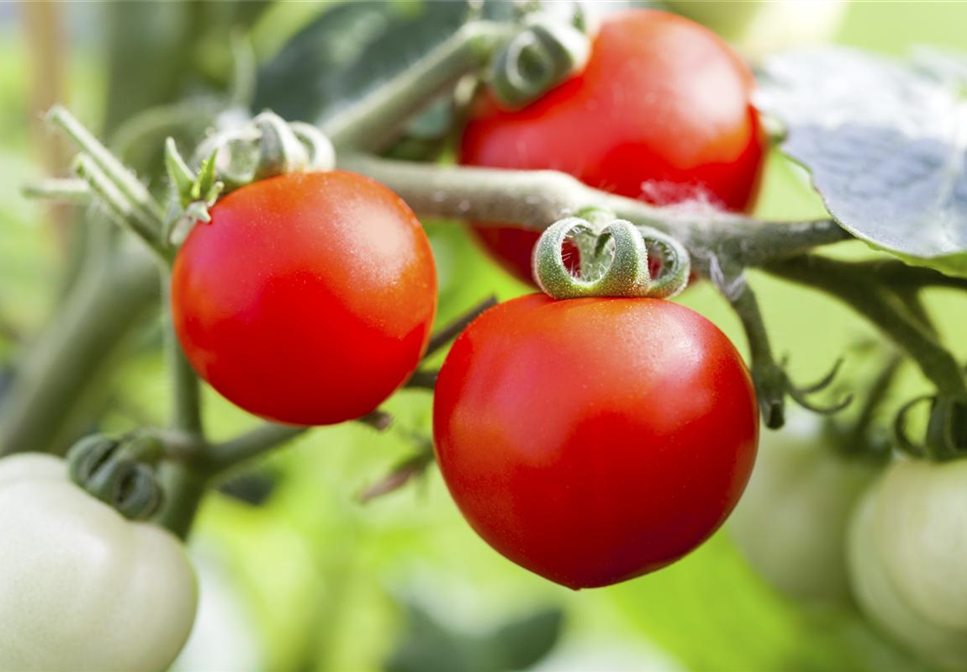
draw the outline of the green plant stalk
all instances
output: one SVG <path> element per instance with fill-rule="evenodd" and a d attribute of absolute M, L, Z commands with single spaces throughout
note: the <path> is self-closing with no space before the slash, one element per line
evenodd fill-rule
<path fill-rule="evenodd" d="M 803 255 L 764 265 L 764 270 L 778 277 L 821 290 L 840 300 L 865 317 L 891 339 L 916 362 L 924 374 L 934 385 L 940 395 L 967 402 L 967 387 L 959 363 L 920 320 L 909 314 L 902 301 L 886 292 L 883 287 L 873 282 L 867 274 L 865 265 L 839 261 L 815 255 Z"/>
<path fill-rule="evenodd" d="M 518 27 L 487 21 L 474 21 L 464 25 L 445 41 L 395 77 L 352 105 L 348 106 L 320 124 L 322 130 L 338 148 L 350 148 L 355 151 L 376 151 L 384 148 L 398 136 L 408 120 L 423 109 L 437 96 L 454 87 L 463 76 L 479 71 L 502 46 L 519 31 Z"/>
<path fill-rule="evenodd" d="M 65 450 L 63 430 L 90 394 L 102 368 L 107 365 L 125 335 L 129 333 L 135 318 L 156 303 L 158 266 L 147 252 L 140 248 L 120 252 L 118 258 L 90 263 L 59 313 L 19 361 L 18 373 L 0 405 L 0 455 L 29 451 L 61 452 Z"/>
<path fill-rule="evenodd" d="M 266 423 L 248 432 L 226 442 L 212 446 L 206 455 L 204 470 L 211 476 L 217 476 L 269 451 L 291 441 L 306 432 L 310 428 L 290 426 L 272 423 Z"/>
<path fill-rule="evenodd" d="M 782 427 L 785 419 L 785 398 L 788 388 L 788 379 L 784 371 L 775 360 L 770 341 L 756 296 L 751 288 L 743 282 L 741 289 L 732 297 L 728 297 L 733 309 L 739 317 L 747 337 L 750 354 L 750 371 L 756 388 L 757 398 L 763 420 L 767 427 L 774 429 Z"/>
<path fill-rule="evenodd" d="M 684 243 L 696 262 L 712 254 L 727 255 L 731 264 L 741 267 L 760 264 L 767 260 L 799 255 L 817 246 L 850 240 L 851 236 L 831 220 L 788 223 L 768 222 L 717 211 L 697 215 L 672 208 L 663 208 L 589 187 L 569 175 L 555 171 L 524 171 L 418 164 L 345 153 L 337 158 L 339 167 L 367 175 L 381 182 L 400 195 L 417 214 L 424 217 L 467 220 L 484 225 L 512 224 L 537 231 L 545 229 L 563 216 L 591 207 L 612 212 L 618 217 L 673 235 Z"/>
<path fill-rule="evenodd" d="M 191 462 L 165 462 L 161 468 L 161 481 L 164 494 L 162 509 L 155 522 L 183 540 L 187 538 L 201 503 L 210 485 L 208 476 Z"/>
<path fill-rule="evenodd" d="M 170 296 L 170 286 L 171 278 L 170 269 L 166 269 L 161 275 L 161 295 L 163 299 L 165 334 L 166 362 L 172 389 L 171 416 L 170 428 L 189 435 L 204 438 L 201 409 L 201 389 L 198 377 L 187 360 L 173 329 Z"/>

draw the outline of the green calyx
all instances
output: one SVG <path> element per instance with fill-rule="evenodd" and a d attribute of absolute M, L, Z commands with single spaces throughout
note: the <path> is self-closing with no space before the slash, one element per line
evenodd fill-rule
<path fill-rule="evenodd" d="M 293 172 L 332 170 L 335 166 L 335 151 L 332 144 L 320 130 L 310 124 L 299 122 L 288 122 L 267 110 L 242 126 L 215 134 L 202 143 L 196 153 L 199 170 L 194 172 L 178 151 L 173 139 L 169 138 L 166 145 L 166 167 L 175 195 L 164 225 L 164 237 L 169 245 L 180 245 L 197 221 L 210 222 L 209 210 L 221 195 L 256 181 Z"/>
<path fill-rule="evenodd" d="M 535 249 L 533 260 L 533 274 L 540 288 L 551 297 L 561 299 L 596 296 L 601 297 L 635 297 L 668 298 L 680 293 L 687 285 L 690 269 L 690 259 L 687 251 L 678 241 L 657 230 L 615 218 L 609 213 L 592 210 L 556 222 L 543 233 Z M 570 238 L 579 250 L 579 274 L 572 273 L 563 257 L 564 244 Z M 654 278 L 649 269 L 649 254 L 659 255 L 662 267 Z"/>
<path fill-rule="evenodd" d="M 489 74 L 489 83 L 495 97 L 507 108 L 520 108 L 532 102 L 554 87 L 583 70 L 590 56 L 591 41 L 584 28 L 588 25 L 584 14 L 578 14 L 579 18 L 570 23 L 552 15 L 538 12 L 526 15 L 523 30 L 510 40 L 491 62 Z"/>
<path fill-rule="evenodd" d="M 69 474 L 72 481 L 90 494 L 114 508 L 126 518 L 133 520 L 147 519 L 159 509 L 162 499 L 162 490 L 156 478 L 153 466 L 161 456 L 161 445 L 155 439 L 145 436 L 133 436 L 118 440 L 101 435 L 92 435 L 77 442 L 67 454 Z"/>

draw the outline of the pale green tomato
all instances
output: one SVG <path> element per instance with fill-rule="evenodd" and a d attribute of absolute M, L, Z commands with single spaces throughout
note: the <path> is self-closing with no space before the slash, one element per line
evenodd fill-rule
<path fill-rule="evenodd" d="M 48 455 L 24 454 L 0 459 L 0 597 L 0 672 L 162 672 L 172 663 L 188 637 L 195 614 L 197 591 L 195 575 L 179 540 L 153 524 L 131 522 L 69 481 L 64 461 Z"/>
<path fill-rule="evenodd" d="M 708 27 L 727 40 L 747 59 L 755 61 L 781 50 L 827 41 L 834 37 L 844 21 L 849 3 L 841 0 L 774 0 L 758 2 L 722 0 L 709 1 L 681 0 L 667 0 L 664 4 L 672 10 Z"/>
<path fill-rule="evenodd" d="M 927 662 L 947 670 L 962 672 L 967 658 L 967 630 L 955 630 L 942 627 L 930 622 L 917 613 L 899 592 L 884 563 L 886 556 L 882 550 L 880 534 L 884 499 L 882 482 L 877 482 L 862 498 L 852 516 L 849 528 L 847 553 L 851 582 L 856 601 L 867 618 L 885 634 Z"/>
<path fill-rule="evenodd" d="M 923 617 L 945 628 L 967 632 L 967 461 L 960 460 L 938 463 L 921 460 L 905 460 L 894 464 L 884 476 L 876 522 L 878 539 L 885 566 L 896 587 L 907 603 Z"/>
<path fill-rule="evenodd" d="M 869 461 L 841 458 L 823 438 L 821 423 L 814 415 L 792 415 L 783 430 L 762 432 L 755 468 L 742 499 L 729 519 L 728 528 L 740 551 L 763 579 L 786 595 L 802 601 L 822 603 L 848 603 L 850 598 L 845 555 L 845 535 L 848 516 L 859 496 L 878 471 Z"/>

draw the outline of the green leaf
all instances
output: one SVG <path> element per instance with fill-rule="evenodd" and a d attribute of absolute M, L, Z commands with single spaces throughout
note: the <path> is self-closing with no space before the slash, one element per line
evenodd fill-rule
<path fill-rule="evenodd" d="M 811 171 L 813 183 L 833 217 L 853 235 L 910 263 L 929 266 L 950 274 L 967 276 L 967 137 L 964 133 L 967 103 L 967 63 L 961 55 L 922 50 L 903 62 L 840 47 L 790 52 L 767 61 L 761 74 L 757 105 L 785 125 L 784 152 Z"/>

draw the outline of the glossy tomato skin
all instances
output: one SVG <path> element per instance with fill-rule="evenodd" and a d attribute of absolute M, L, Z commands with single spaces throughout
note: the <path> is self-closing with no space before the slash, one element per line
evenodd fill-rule
<path fill-rule="evenodd" d="M 702 197 L 730 211 L 744 211 L 754 206 L 767 144 L 750 100 L 754 83 L 751 73 L 737 55 L 714 33 L 688 19 L 655 10 L 634 9 L 607 17 L 596 39 L 585 71 L 519 111 L 503 111 L 489 96 L 479 99 L 463 135 L 458 159 L 466 165 L 513 169 L 554 169 L 568 173 L 590 186 L 661 205 Z M 484 246 L 517 278 L 531 282 L 530 255 L 539 234 L 514 228 L 481 226 L 475 229 Z"/>
<path fill-rule="evenodd" d="M 212 222 L 196 225 L 177 255 L 171 285 L 174 326 L 182 347 L 195 370 L 229 401 L 252 413 L 274 421 L 297 425 L 327 425 L 359 417 L 373 410 L 410 377 L 425 350 L 435 312 L 437 284 L 430 244 L 418 220 L 399 197 L 376 181 L 354 173 L 333 171 L 321 173 L 294 173 L 254 183 L 228 195 L 211 210 Z"/>
<path fill-rule="evenodd" d="M 660 568 L 693 550 L 722 524 L 743 492 L 754 462 L 758 436 L 758 418 L 753 385 L 737 351 L 721 331 L 702 316 L 678 304 L 652 299 L 579 299 L 556 301 L 535 293 L 501 304 L 480 317 L 457 339 L 439 375 L 434 398 L 434 432 L 438 463 L 450 492 L 469 523 L 492 547 L 514 562 L 553 581 L 575 589 L 610 585 Z"/>
<path fill-rule="evenodd" d="M 37 453 L 24 453 L 0 458 L 0 532 L 5 543 L 0 548 L 0 671 L 45 672 L 64 670 L 79 672 L 153 671 L 169 669 L 188 638 L 194 622 L 198 596 L 196 575 L 182 544 L 171 533 L 150 522 L 132 522 L 70 481 L 64 459 Z"/>

